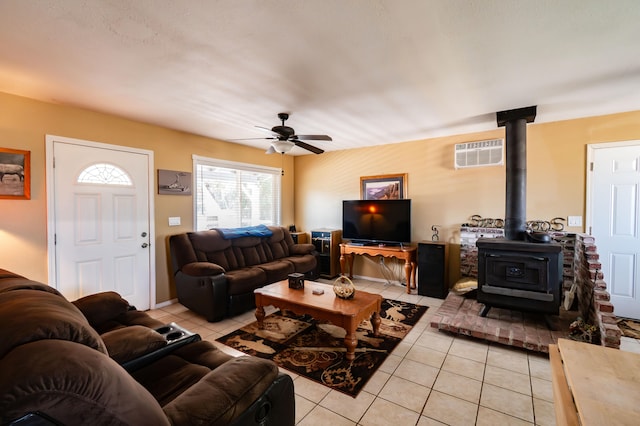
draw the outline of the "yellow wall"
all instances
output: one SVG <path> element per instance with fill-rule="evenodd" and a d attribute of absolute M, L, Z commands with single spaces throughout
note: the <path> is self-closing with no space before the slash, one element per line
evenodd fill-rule
<path fill-rule="evenodd" d="M 360 176 L 408 173 L 408 197 L 412 199 L 412 237 L 414 241 L 431 240 L 431 225 L 441 225 L 440 239 L 450 242 L 449 281 L 454 282 L 458 277 L 459 227 L 474 214 L 490 218 L 504 218 L 505 202 L 505 166 L 498 166 L 455 170 L 453 164 L 454 144 L 458 143 L 504 137 L 504 127 L 496 130 L 374 147 L 325 153 L 321 156 L 304 156 L 295 158 L 295 215 L 297 228 L 307 231 L 320 227 L 341 228 L 341 200 L 360 198 Z M 527 127 L 527 220 L 545 220 L 572 215 L 585 216 L 586 172 L 586 144 L 640 139 L 640 111 L 627 113 L 542 124 L 530 123 Z M 355 274 L 383 278 L 375 261 L 359 256 L 354 265 Z M 565 227 L 570 232 L 582 232 L 581 228 Z"/>
<path fill-rule="evenodd" d="M 45 177 L 45 138 L 47 134 L 151 150 L 154 154 L 155 169 L 192 171 L 192 154 L 208 157 L 280 168 L 283 164 L 280 155 L 265 155 L 263 150 L 220 141 L 82 109 L 51 104 L 0 93 L 0 147 L 31 151 L 31 200 L 0 200 L 0 209 L 2 216 L 0 223 L 0 267 L 38 281 L 48 282 L 47 231 L 47 201 Z M 175 290 L 169 281 L 169 269 L 167 260 L 166 241 L 168 235 L 193 230 L 193 197 L 163 195 L 155 194 L 156 301 L 161 302 L 175 298 Z M 284 156 L 282 223 L 286 225 L 293 223 L 293 157 Z M 176 227 L 168 227 L 168 216 L 181 216 L 183 225 Z"/>
<path fill-rule="evenodd" d="M 458 228 L 474 214 L 501 219 L 504 215 L 504 166 L 457 170 L 453 168 L 453 147 L 455 143 L 503 137 L 504 128 L 486 132 L 296 157 L 285 156 L 283 188 L 283 225 L 295 223 L 298 229 L 306 231 L 320 227 L 341 228 L 341 200 L 359 198 L 360 176 L 408 173 L 408 195 L 413 201 L 413 240 L 430 240 L 432 225 L 441 225 L 440 237 L 450 243 L 450 282 L 457 278 Z M 0 200 L 0 267 L 47 283 L 47 226 L 45 172 L 45 134 L 54 135 L 151 150 L 155 157 L 155 169 L 192 170 L 192 154 L 281 168 L 281 156 L 264 155 L 264 150 L 250 148 L 78 108 L 56 105 L 0 93 L 0 147 L 31 150 L 32 176 L 31 200 Z M 557 216 L 579 215 L 584 217 L 585 202 L 586 144 L 640 139 L 640 111 L 545 124 L 528 124 L 528 177 L 527 218 L 547 220 Z M 162 302 L 175 297 L 175 290 L 170 283 L 166 249 L 166 236 L 190 230 L 193 224 L 192 198 L 155 194 L 157 302 Z M 357 258 L 355 268 L 358 275 L 381 277 L 375 262 Z M 181 216 L 182 226 L 168 227 L 168 216 Z M 575 228 L 566 228 L 571 231 L 582 231 Z"/>

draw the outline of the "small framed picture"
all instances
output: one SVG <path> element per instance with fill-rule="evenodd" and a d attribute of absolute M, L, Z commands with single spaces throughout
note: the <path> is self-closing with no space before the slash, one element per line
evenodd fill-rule
<path fill-rule="evenodd" d="M 30 199 L 30 151 L 19 150 L 6 148 L 0 148 L 0 199 Z"/>
<path fill-rule="evenodd" d="M 407 173 L 403 174 L 397 174 L 370 176 L 360 177 L 361 184 L 361 199 L 366 200 L 400 199 L 407 198 Z"/>
<path fill-rule="evenodd" d="M 171 195 L 191 195 L 192 173 L 179 171 L 166 170 L 158 169 L 158 194 Z"/>

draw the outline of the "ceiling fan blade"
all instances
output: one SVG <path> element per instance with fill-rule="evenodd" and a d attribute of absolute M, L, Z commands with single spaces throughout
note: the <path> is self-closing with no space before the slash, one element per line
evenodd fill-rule
<path fill-rule="evenodd" d="M 293 137 L 297 138 L 299 140 L 315 140 L 328 141 L 332 141 L 331 137 L 327 135 L 294 135 Z"/>
<path fill-rule="evenodd" d="M 279 133 L 273 131 L 272 129 L 260 126 L 254 126 L 257 128 L 263 131 L 265 131 L 269 133 L 275 137 L 277 137 L 284 136 Z"/>
<path fill-rule="evenodd" d="M 259 138 L 248 138 L 230 139 L 226 139 L 229 141 L 236 141 L 253 140 L 274 140 L 278 138 L 272 137 L 261 137 Z"/>
<path fill-rule="evenodd" d="M 316 154 L 320 154 L 324 152 L 324 150 L 308 144 L 299 140 L 292 140 L 293 143 L 297 146 L 312 152 Z"/>

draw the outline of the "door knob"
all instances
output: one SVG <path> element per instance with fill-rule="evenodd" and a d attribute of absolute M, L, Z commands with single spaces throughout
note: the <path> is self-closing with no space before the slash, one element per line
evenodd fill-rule
<path fill-rule="evenodd" d="M 147 248 L 149 245 L 146 243 L 142 243 L 142 248 Z"/>

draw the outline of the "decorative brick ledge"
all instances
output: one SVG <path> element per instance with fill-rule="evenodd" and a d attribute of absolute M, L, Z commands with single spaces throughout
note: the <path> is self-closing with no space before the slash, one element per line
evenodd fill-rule
<path fill-rule="evenodd" d="M 620 349 L 621 337 L 622 333 L 616 323 L 616 318 L 614 314 L 614 307 L 610 300 L 610 295 L 606 290 L 607 286 L 602 273 L 594 237 L 587 234 L 576 234 L 574 269 L 575 281 L 578 285 L 578 305 L 580 313 L 585 321 L 594 325 L 598 328 L 600 335 L 600 345 Z"/>

